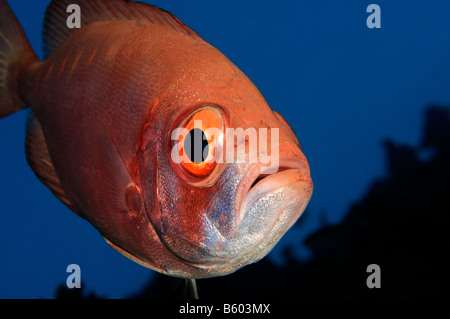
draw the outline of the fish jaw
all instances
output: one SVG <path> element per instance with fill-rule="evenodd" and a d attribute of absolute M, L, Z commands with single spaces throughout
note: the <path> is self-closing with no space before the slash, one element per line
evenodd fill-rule
<path fill-rule="evenodd" d="M 214 208 L 206 207 L 202 213 L 202 236 L 192 236 L 188 239 L 179 237 L 174 233 L 170 236 L 162 236 L 162 241 L 178 260 L 196 269 L 195 273 L 190 276 L 197 278 L 202 278 L 226 275 L 231 273 L 246 265 L 256 262 L 268 254 L 286 232 L 297 220 L 301 215 L 306 207 L 312 194 L 313 186 L 307 163 L 296 159 L 287 159 L 279 161 L 281 165 L 278 172 L 268 175 L 264 174 L 265 168 L 258 164 L 252 165 L 240 173 L 235 173 L 235 179 L 240 182 L 235 186 L 232 181 L 228 183 L 210 203 Z M 214 203 L 214 199 L 218 202 L 222 202 L 222 210 L 216 219 L 212 214 L 217 207 Z M 234 198 L 225 204 L 223 200 L 233 194 Z M 234 216 L 222 221 L 219 215 Z"/>
<path fill-rule="evenodd" d="M 232 233 L 227 236 L 208 236 L 209 241 L 204 244 L 211 250 L 214 246 L 215 263 L 228 264 L 229 268 L 240 267 L 244 264 L 256 262 L 268 254 L 285 233 L 298 219 L 306 208 L 312 194 L 313 186 L 308 165 L 296 160 L 287 159 L 280 161 L 280 169 L 275 173 L 264 175 L 265 167 L 258 165 L 251 167 L 243 178 L 237 190 L 235 202 L 235 214 L 237 222 Z"/>
<path fill-rule="evenodd" d="M 268 254 L 281 238 L 288 230 L 300 217 L 304 211 L 310 199 L 313 189 L 313 185 L 309 173 L 297 168 L 283 168 L 281 171 L 264 177 L 249 189 L 243 201 L 240 211 L 240 223 L 237 233 L 233 236 L 234 246 L 238 246 L 242 251 L 244 248 L 244 243 L 248 243 L 247 254 L 249 262 L 256 262 Z"/>

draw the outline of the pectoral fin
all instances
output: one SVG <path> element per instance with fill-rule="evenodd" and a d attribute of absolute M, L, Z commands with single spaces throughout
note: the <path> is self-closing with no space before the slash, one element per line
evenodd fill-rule
<path fill-rule="evenodd" d="M 48 149 L 44 134 L 38 120 L 32 112 L 31 115 L 27 122 L 26 133 L 26 156 L 29 164 L 37 176 L 53 193 L 57 197 L 73 211 L 78 214 L 75 208 L 67 197 L 61 184 L 57 173 L 53 165 Z"/>

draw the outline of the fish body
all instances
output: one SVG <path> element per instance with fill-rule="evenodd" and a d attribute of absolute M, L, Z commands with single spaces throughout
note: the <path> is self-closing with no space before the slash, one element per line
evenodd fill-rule
<path fill-rule="evenodd" d="M 168 275 L 189 278 L 202 278 L 228 274 L 265 256 L 300 216 L 310 199 L 313 187 L 308 163 L 293 131 L 284 119 L 270 108 L 254 84 L 226 57 L 171 14 L 158 8 L 140 3 L 99 0 L 91 1 L 53 0 L 47 10 L 44 25 L 44 48 L 47 59 L 39 61 L 30 46 L 20 26 L 4 0 L 0 0 L 0 58 L 4 63 L 0 65 L 0 118 L 29 106 L 32 114 L 27 126 L 26 154 L 29 164 L 44 184 L 73 211 L 96 227 L 111 246 L 126 256 L 142 265 Z M 208 146 L 205 157 L 197 161 L 191 158 L 181 163 L 174 158 L 188 152 L 185 140 L 194 127 L 199 129 Z M 68 6 L 74 3 L 81 7 L 82 29 L 69 29 L 66 24 Z M 270 136 L 276 128 L 277 139 L 261 143 L 263 133 Z M 269 164 L 261 159 L 276 151 L 277 159 Z M 238 128 L 249 134 L 227 135 L 227 131 Z M 249 161 L 252 150 L 257 161 Z M 253 150 L 250 144 L 256 141 L 258 146 Z M 226 156 L 234 151 L 231 162 Z M 178 129 L 185 133 L 177 136 Z"/>

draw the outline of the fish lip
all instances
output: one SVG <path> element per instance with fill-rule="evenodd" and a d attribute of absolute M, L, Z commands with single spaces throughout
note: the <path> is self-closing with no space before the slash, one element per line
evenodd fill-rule
<path fill-rule="evenodd" d="M 309 201 L 313 190 L 313 186 L 308 163 L 300 157 L 280 159 L 279 169 L 275 172 L 262 179 L 255 184 L 254 183 L 267 169 L 259 165 L 250 168 L 246 176 L 250 181 L 244 185 L 240 191 L 240 199 L 238 214 L 239 222 L 237 228 L 238 230 L 241 224 L 248 224 L 247 218 L 253 219 L 253 215 L 248 215 L 251 213 L 253 205 L 260 199 L 277 192 L 280 188 L 291 186 L 301 192 L 299 196 L 292 197 L 288 197 L 281 207 L 277 210 L 275 214 L 271 214 L 268 221 L 272 226 L 267 228 L 259 239 L 252 244 L 240 258 L 234 258 L 233 263 L 242 263 L 246 264 L 256 262 L 265 256 L 276 244 L 285 233 L 295 222 L 301 216 Z M 286 209 L 291 205 L 295 205 L 299 208 L 284 216 Z"/>
<path fill-rule="evenodd" d="M 245 217 L 248 210 L 247 208 L 260 198 L 266 195 L 275 191 L 284 186 L 295 183 L 300 181 L 297 174 L 295 174 L 301 170 L 294 168 L 284 168 L 274 173 L 263 177 L 258 181 L 257 181 L 263 173 L 258 176 L 256 181 L 252 185 L 245 196 L 243 202 L 241 206 L 240 215 L 240 221 Z M 287 180 L 280 180 L 280 177 L 287 177 Z"/>
<path fill-rule="evenodd" d="M 269 182 L 274 180 L 274 178 L 279 177 L 277 174 L 290 170 L 297 170 L 310 175 L 310 170 L 309 165 L 297 157 L 286 157 L 279 160 L 278 165 L 278 170 L 265 176 L 267 171 L 274 170 L 269 167 L 260 164 L 256 164 L 251 167 L 243 180 L 247 181 L 245 184 L 241 182 L 235 204 L 235 211 L 239 213 L 239 221 L 242 221 L 246 214 L 247 210 L 245 209 L 248 204 L 247 202 L 250 194 L 251 196 L 258 191 L 261 191 L 260 187 L 266 186 L 266 191 L 255 197 L 254 201 L 268 193 L 275 191 L 280 188 L 289 183 L 279 183 L 272 188 L 268 187 Z"/>

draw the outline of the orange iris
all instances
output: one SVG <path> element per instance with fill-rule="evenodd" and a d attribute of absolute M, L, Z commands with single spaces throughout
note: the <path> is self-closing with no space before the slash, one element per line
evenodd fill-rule
<path fill-rule="evenodd" d="M 223 121 L 221 113 L 217 109 L 210 107 L 203 107 L 195 112 L 186 120 L 182 126 L 185 129 L 183 134 L 179 136 L 179 154 L 182 159 L 181 166 L 189 173 L 195 177 L 201 178 L 207 176 L 213 171 L 216 166 L 216 157 L 221 156 L 223 137 Z"/>

